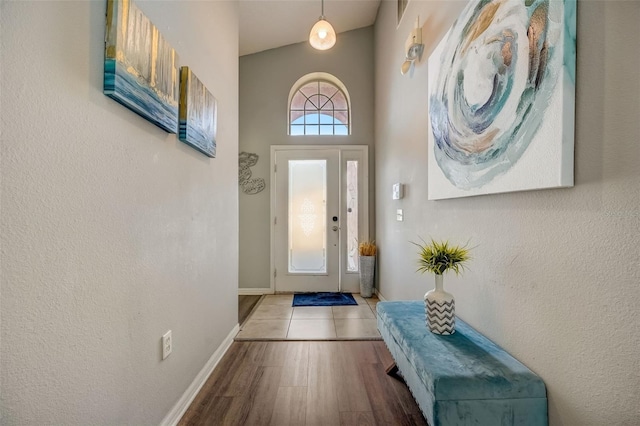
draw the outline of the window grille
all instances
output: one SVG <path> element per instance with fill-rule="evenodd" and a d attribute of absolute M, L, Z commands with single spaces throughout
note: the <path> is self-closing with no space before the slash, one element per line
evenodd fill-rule
<path fill-rule="evenodd" d="M 343 90 L 335 84 L 329 81 L 321 79 L 315 79 L 304 83 L 296 89 L 290 98 L 289 111 L 289 135 L 350 135 L 350 120 L 349 101 Z"/>

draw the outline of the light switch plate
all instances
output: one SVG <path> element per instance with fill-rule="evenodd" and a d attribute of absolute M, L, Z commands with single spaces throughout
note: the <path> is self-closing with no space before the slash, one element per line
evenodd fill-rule
<path fill-rule="evenodd" d="M 172 343 L 172 332 L 173 331 L 169 330 L 162 337 L 162 358 L 163 360 L 167 358 L 171 353 L 173 344 Z"/>
<path fill-rule="evenodd" d="M 403 210 L 401 209 L 397 209 L 396 213 L 396 217 L 397 221 L 403 222 Z"/>

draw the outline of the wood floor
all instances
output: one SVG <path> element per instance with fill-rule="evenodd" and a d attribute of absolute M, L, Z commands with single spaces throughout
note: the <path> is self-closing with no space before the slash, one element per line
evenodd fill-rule
<path fill-rule="evenodd" d="M 383 341 L 337 341 L 263 342 L 234 342 L 207 381 L 181 420 L 179 425 L 270 425 L 277 426 L 294 425 L 298 426 L 309 425 L 427 425 L 405 384 L 386 374 L 384 369 L 393 361 Z"/>

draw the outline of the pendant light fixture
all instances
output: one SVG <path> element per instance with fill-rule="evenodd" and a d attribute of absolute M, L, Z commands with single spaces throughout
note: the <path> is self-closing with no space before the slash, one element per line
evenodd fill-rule
<path fill-rule="evenodd" d="M 309 41 L 312 47 L 318 50 L 327 50 L 334 46 L 336 41 L 336 34 L 334 29 L 330 23 L 325 19 L 324 12 L 324 0 L 321 0 L 321 15 L 317 23 L 312 27 L 309 38 Z"/>

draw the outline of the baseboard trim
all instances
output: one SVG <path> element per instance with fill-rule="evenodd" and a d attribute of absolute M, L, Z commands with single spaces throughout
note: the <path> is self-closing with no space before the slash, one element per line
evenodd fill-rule
<path fill-rule="evenodd" d="M 232 344 L 235 337 L 239 331 L 239 326 L 237 323 L 235 326 L 213 354 L 175 405 L 161 422 L 161 426 L 176 426 L 205 383 L 214 369 Z"/>
<path fill-rule="evenodd" d="M 270 294 L 274 294 L 274 291 L 270 288 L 239 288 L 238 291 L 238 295 L 259 295 Z"/>
<path fill-rule="evenodd" d="M 375 292 L 378 297 L 379 300 L 382 301 L 386 301 L 387 299 L 377 290 L 379 289 L 375 289 Z"/>

